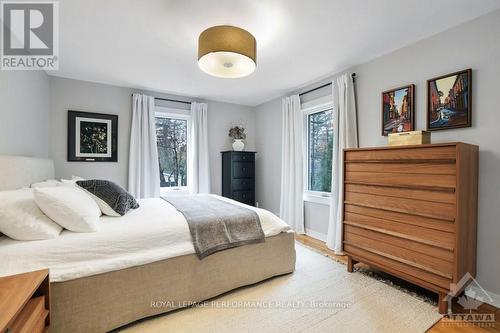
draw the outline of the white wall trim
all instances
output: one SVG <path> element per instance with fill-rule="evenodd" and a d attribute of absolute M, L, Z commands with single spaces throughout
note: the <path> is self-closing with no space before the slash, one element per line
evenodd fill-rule
<path fill-rule="evenodd" d="M 331 197 L 330 193 L 316 192 L 309 191 L 305 191 L 303 194 L 303 200 L 306 202 L 311 202 L 319 204 L 327 205 L 329 206 L 331 202 Z"/>
<path fill-rule="evenodd" d="M 155 106 L 155 113 L 159 115 L 159 116 L 170 117 L 189 118 L 190 118 L 190 110 L 183 109 L 170 107 L 160 106 Z"/>
<path fill-rule="evenodd" d="M 487 294 L 491 297 L 492 301 L 491 302 L 488 298 L 487 300 L 481 300 L 484 302 L 495 307 L 500 308 L 500 295 L 494 293 L 489 291 L 485 290 Z M 480 295 L 485 293 L 476 286 L 471 286 L 466 288 L 465 293 L 468 297 L 470 297 L 474 298 L 474 295 Z"/>
<path fill-rule="evenodd" d="M 305 228 L 305 231 L 306 235 L 310 236 L 310 237 L 314 238 L 323 242 L 326 242 L 327 235 L 325 234 L 320 233 L 308 228 Z"/>
<path fill-rule="evenodd" d="M 301 103 L 301 110 L 305 110 L 313 108 L 317 108 L 319 106 L 329 104 L 333 105 L 332 95 L 331 94 L 329 95 L 323 96 L 304 103 Z"/>

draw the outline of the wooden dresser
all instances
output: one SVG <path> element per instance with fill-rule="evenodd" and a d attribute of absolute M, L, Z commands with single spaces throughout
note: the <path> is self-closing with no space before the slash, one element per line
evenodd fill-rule
<path fill-rule="evenodd" d="M 222 196 L 230 198 L 249 205 L 255 206 L 255 152 L 235 151 L 222 152 Z"/>
<path fill-rule="evenodd" d="M 348 270 L 352 272 L 353 264 L 360 261 L 433 291 L 439 293 L 439 310 L 442 314 L 447 310 L 446 296 L 452 283 L 456 283 L 468 272 L 474 277 L 476 273 L 477 178 L 478 174 L 478 146 L 462 143 L 447 143 L 411 146 L 348 149 L 344 151 L 344 227 L 343 239 L 344 251 L 348 256 Z"/>
<path fill-rule="evenodd" d="M 0 277 L 0 333 L 36 333 L 47 332 L 49 327 L 50 294 L 49 277 L 48 269 L 10 276 Z"/>

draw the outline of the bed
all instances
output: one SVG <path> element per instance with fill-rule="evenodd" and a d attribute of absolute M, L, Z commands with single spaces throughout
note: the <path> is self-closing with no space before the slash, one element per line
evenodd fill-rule
<path fill-rule="evenodd" d="M 272 277 L 293 272 L 295 265 L 294 235 L 285 223 L 268 211 L 251 207 L 259 216 L 266 239 L 264 243 L 247 245 L 219 252 L 200 261 L 195 254 L 186 221 L 176 209 L 161 198 L 140 200 L 140 208 L 122 217 L 101 217 L 101 227 L 97 233 L 75 233 L 64 230 L 57 239 L 27 242 L 11 240 L 5 236 L 0 237 L 0 276 L 44 268 L 50 268 L 51 292 L 50 332 L 105 332 L 146 317 L 170 311 L 208 299 L 239 287 L 259 282 Z M 54 178 L 54 168 L 51 160 L 9 156 L 0 156 L 0 190 L 16 189 L 38 181 Z"/>

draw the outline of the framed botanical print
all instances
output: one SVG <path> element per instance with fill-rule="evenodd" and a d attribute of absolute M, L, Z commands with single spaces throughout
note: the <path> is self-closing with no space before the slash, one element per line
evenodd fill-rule
<path fill-rule="evenodd" d="M 431 131 L 455 128 L 471 127 L 472 105 L 472 70 L 468 69 L 462 71 L 434 78 L 427 81 L 427 130 Z"/>
<path fill-rule="evenodd" d="M 110 162 L 117 162 L 118 117 L 117 115 L 72 111 L 68 111 L 68 161 Z"/>
<path fill-rule="evenodd" d="M 412 84 L 406 86 L 382 92 L 382 135 L 385 136 L 391 133 L 413 131 L 415 127 L 414 114 L 414 85 Z"/>

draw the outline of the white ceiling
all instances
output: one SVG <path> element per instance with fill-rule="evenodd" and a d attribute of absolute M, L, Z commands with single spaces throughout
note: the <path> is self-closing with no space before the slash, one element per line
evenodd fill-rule
<path fill-rule="evenodd" d="M 59 9 L 60 23 L 60 70 L 48 74 L 65 77 L 248 105 L 256 105 L 333 73 L 364 62 L 499 8 L 500 0 L 246 0 L 61 0 Z M 249 31 L 256 37 L 258 45 L 257 69 L 251 76 L 239 79 L 222 79 L 208 76 L 197 67 L 197 36 L 207 27 L 221 24 L 236 25 Z"/>

